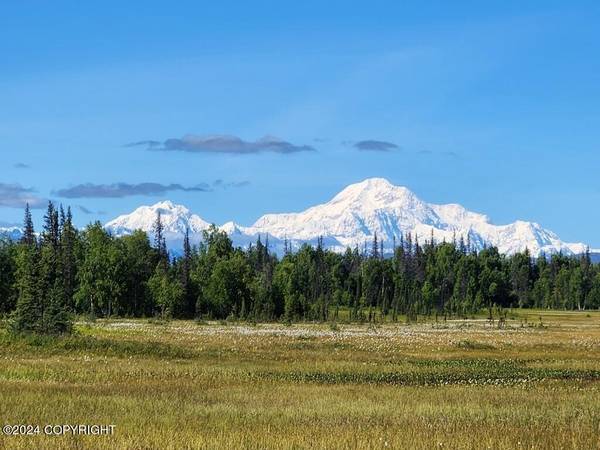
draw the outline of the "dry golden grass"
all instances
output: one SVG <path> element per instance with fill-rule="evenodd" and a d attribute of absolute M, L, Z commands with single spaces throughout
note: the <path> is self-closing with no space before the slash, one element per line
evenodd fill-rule
<path fill-rule="evenodd" d="M 144 320 L 100 321 L 94 324 L 79 324 L 77 336 L 56 341 L 45 339 L 16 339 L 0 333 L 0 416 L 4 424 L 115 424 L 116 430 L 113 436 L 0 436 L 0 449 L 76 449 L 317 448 L 462 448 L 467 449 L 558 448 L 600 448 L 600 313 L 515 312 L 504 330 L 481 319 L 407 325 L 388 324 L 375 327 L 351 324 L 256 325 L 179 322 L 155 325 Z"/>

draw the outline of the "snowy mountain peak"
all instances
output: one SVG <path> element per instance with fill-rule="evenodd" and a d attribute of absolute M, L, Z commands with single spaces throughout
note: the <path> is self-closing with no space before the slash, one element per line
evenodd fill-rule
<path fill-rule="evenodd" d="M 15 224 L 11 224 L 0 222 L 0 239 L 7 238 L 13 240 L 18 241 L 23 235 L 21 227 Z"/>
<path fill-rule="evenodd" d="M 340 192 L 340 194 L 347 192 L 375 191 L 383 192 L 392 190 L 397 189 L 407 189 L 403 187 L 394 185 L 386 179 L 381 177 L 374 177 L 372 178 L 368 178 L 360 182 L 354 183 L 349 185 Z"/>
<path fill-rule="evenodd" d="M 392 242 L 410 234 L 421 242 L 432 237 L 438 242 L 462 238 L 480 250 L 485 245 L 498 247 L 501 252 L 510 254 L 527 249 L 533 254 L 563 252 L 568 254 L 584 252 L 585 244 L 572 244 L 561 242 L 556 235 L 535 223 L 520 221 L 511 224 L 498 226 L 491 223 L 486 215 L 472 212 L 457 204 L 438 205 L 426 203 L 405 187 L 394 185 L 384 178 L 371 178 L 348 186 L 327 203 L 310 208 L 303 212 L 290 214 L 268 214 L 260 218 L 251 228 L 255 232 L 264 231 L 282 240 L 285 236 L 306 241 L 322 236 L 334 243 L 339 251 L 349 246 L 362 246 L 367 242 L 371 242 L 376 234 L 389 248 Z"/>
<path fill-rule="evenodd" d="M 129 234 L 135 230 L 139 229 L 148 232 L 152 232 L 159 211 L 161 215 L 161 220 L 167 237 L 182 237 L 188 228 L 191 234 L 200 233 L 211 225 L 198 216 L 193 214 L 184 206 L 175 204 L 170 201 L 162 201 L 151 206 L 143 206 L 138 208 L 130 214 L 120 216 L 106 224 L 104 227 L 110 230 L 116 235 L 120 235 Z"/>
<path fill-rule="evenodd" d="M 331 203 L 342 202 L 363 202 L 365 206 L 376 206 L 384 202 L 388 202 L 392 200 L 411 200 L 417 197 L 407 188 L 400 186 L 396 186 L 392 184 L 387 180 L 383 178 L 370 178 L 361 182 L 350 185 L 344 189 L 332 199 Z"/>
<path fill-rule="evenodd" d="M 159 202 L 152 206 L 150 206 L 150 208 L 159 209 L 163 209 L 168 211 L 173 210 L 175 210 L 179 208 L 188 211 L 186 210 L 188 209 L 181 205 L 176 205 L 172 202 L 168 200 L 163 201 Z"/>
<path fill-rule="evenodd" d="M 228 234 L 228 235 L 241 234 L 243 233 L 243 228 L 245 227 L 241 227 L 233 221 L 229 221 L 221 226 L 220 229 Z"/>
<path fill-rule="evenodd" d="M 244 227 L 234 222 L 225 223 L 220 229 L 229 234 L 235 245 L 247 246 L 258 238 L 268 236 L 273 250 L 281 252 L 285 239 L 296 249 L 304 243 L 315 243 L 321 236 L 325 246 L 337 251 L 342 251 L 349 246 L 362 248 L 373 240 L 375 235 L 383 242 L 387 252 L 391 251 L 392 242 L 410 234 L 421 242 L 432 237 L 439 242 L 462 238 L 476 248 L 481 249 L 485 245 L 498 247 L 500 252 L 510 254 L 528 249 L 532 255 L 556 253 L 577 254 L 585 251 L 586 245 L 579 243 L 574 244 L 562 242 L 557 235 L 533 222 L 517 221 L 507 225 L 494 225 L 486 215 L 472 212 L 458 204 L 441 205 L 426 203 L 405 187 L 394 185 L 384 178 L 370 178 L 361 182 L 349 185 L 327 202 L 297 213 L 267 214 L 261 217 L 251 227 Z M 128 234 L 139 228 L 151 234 L 157 213 L 161 213 L 168 243 L 175 251 L 180 247 L 186 229 L 190 230 L 192 242 L 197 243 L 202 239 L 202 231 L 209 227 L 209 223 L 196 216 L 183 206 L 164 201 L 151 206 L 143 206 L 106 224 L 106 228 L 117 235 Z"/>

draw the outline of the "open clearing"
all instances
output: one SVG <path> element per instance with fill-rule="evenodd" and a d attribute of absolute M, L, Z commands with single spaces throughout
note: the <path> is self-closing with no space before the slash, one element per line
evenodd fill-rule
<path fill-rule="evenodd" d="M 75 448 L 119 449 L 254 448 L 490 448 L 569 448 L 588 449 L 600 447 L 600 312 L 514 311 L 503 329 L 482 319 L 371 326 L 367 324 L 260 324 L 256 325 L 175 321 L 163 324 L 140 320 L 113 320 L 78 324 L 76 336 L 55 340 L 43 338 L 16 339 L 0 331 L 0 414 L 3 424 L 116 424 L 113 436 L 0 436 L 0 448 L 14 449 Z"/>

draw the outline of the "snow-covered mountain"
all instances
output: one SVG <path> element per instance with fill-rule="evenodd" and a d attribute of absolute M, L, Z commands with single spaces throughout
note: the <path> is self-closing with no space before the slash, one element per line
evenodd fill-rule
<path fill-rule="evenodd" d="M 130 234 L 135 230 L 142 230 L 150 234 L 152 234 L 159 211 L 161 215 L 161 221 L 163 225 L 165 238 L 169 247 L 175 250 L 181 248 L 183 244 L 183 240 L 186 230 L 189 229 L 191 242 L 196 245 L 202 240 L 202 231 L 208 228 L 210 224 L 191 212 L 185 207 L 181 205 L 176 205 L 169 201 L 163 201 L 151 206 L 142 206 L 138 208 L 130 214 L 120 216 L 105 225 L 105 229 L 109 230 L 114 236 L 121 236 Z"/>
<path fill-rule="evenodd" d="M 252 229 L 265 231 L 277 237 L 290 236 L 296 239 L 304 240 L 320 235 L 335 239 L 339 244 L 338 250 L 372 241 L 375 234 L 389 246 L 396 239 L 409 233 L 423 242 L 433 236 L 437 242 L 463 238 L 480 249 L 485 245 L 498 247 L 501 253 L 511 254 L 528 248 L 532 254 L 561 252 L 570 254 L 585 252 L 585 244 L 564 243 L 552 232 L 544 229 L 536 223 L 520 221 L 507 225 L 493 225 L 487 216 L 469 211 L 457 204 L 437 205 L 424 202 L 407 188 L 394 185 L 382 178 L 372 178 L 349 186 L 327 203 L 310 208 L 304 212 L 289 214 L 269 214 L 262 217 L 253 225 Z"/>
<path fill-rule="evenodd" d="M 348 247 L 369 245 L 376 233 L 387 249 L 391 249 L 392 242 L 409 233 L 421 241 L 429 240 L 432 234 L 437 242 L 463 238 L 477 248 L 481 248 L 485 245 L 498 247 L 501 253 L 511 254 L 528 248 L 533 255 L 555 253 L 561 251 L 566 254 L 580 254 L 587 248 L 583 243 L 563 243 L 554 232 L 543 229 L 538 223 L 519 221 L 506 225 L 493 225 L 487 216 L 469 211 L 457 204 L 437 205 L 424 202 L 407 188 L 394 185 L 382 178 L 371 178 L 347 187 L 328 202 L 298 213 L 266 214 L 248 228 L 229 221 L 220 228 L 228 233 L 235 244 L 244 247 L 262 237 L 263 241 L 268 237 L 271 248 L 280 254 L 283 250 L 283 244 L 286 239 L 296 248 L 305 242 L 314 244 L 322 236 L 324 246 L 342 252 Z M 131 214 L 122 216 L 106 224 L 106 228 L 116 235 L 127 234 L 138 228 L 151 233 L 157 212 L 161 211 L 168 245 L 175 251 L 180 247 L 186 228 L 190 229 L 193 243 L 201 241 L 201 232 L 210 225 L 186 208 L 167 201 L 151 206 L 140 207 Z"/>
<path fill-rule="evenodd" d="M 14 240 L 19 240 L 22 236 L 22 231 L 20 227 L 16 225 L 0 222 L 0 238 L 8 238 Z"/>

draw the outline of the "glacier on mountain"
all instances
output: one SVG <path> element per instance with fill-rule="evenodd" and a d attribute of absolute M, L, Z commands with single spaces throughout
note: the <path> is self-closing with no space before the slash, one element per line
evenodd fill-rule
<path fill-rule="evenodd" d="M 329 201 L 297 213 L 266 214 L 249 227 L 230 222 L 219 227 L 228 234 L 236 246 L 246 247 L 260 238 L 264 241 L 268 239 L 271 250 L 282 254 L 286 239 L 293 248 L 299 248 L 303 243 L 316 244 L 321 237 L 324 246 L 335 251 L 343 251 L 348 247 L 368 247 L 376 235 L 382 241 L 386 252 L 391 252 L 393 243 L 410 234 L 421 242 L 433 238 L 438 242 L 462 238 L 478 249 L 488 246 L 496 246 L 501 253 L 510 254 L 528 249 L 533 256 L 561 252 L 565 254 L 581 254 L 587 249 L 583 243 L 566 243 L 560 240 L 557 235 L 533 222 L 517 221 L 507 225 L 493 225 L 486 215 L 469 211 L 457 204 L 438 205 L 426 203 L 405 187 L 394 185 L 382 178 L 371 178 L 347 187 Z M 121 216 L 107 223 L 105 228 L 118 236 L 131 233 L 138 228 L 151 234 L 158 210 L 160 210 L 168 246 L 174 251 L 180 250 L 186 229 L 189 229 L 192 243 L 197 244 L 202 240 L 202 231 L 209 227 L 209 223 L 182 206 L 164 200 L 152 206 L 142 206 L 130 214 Z"/>

